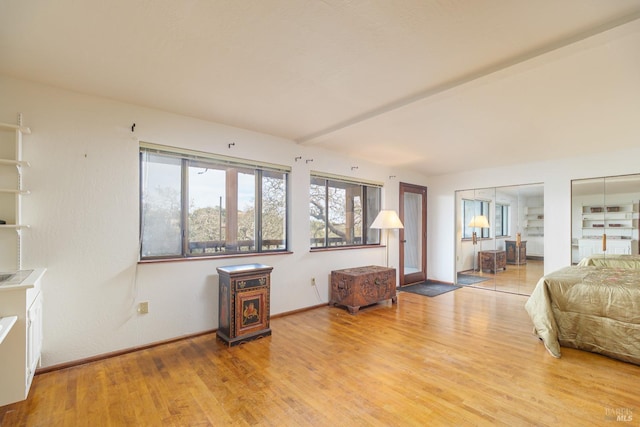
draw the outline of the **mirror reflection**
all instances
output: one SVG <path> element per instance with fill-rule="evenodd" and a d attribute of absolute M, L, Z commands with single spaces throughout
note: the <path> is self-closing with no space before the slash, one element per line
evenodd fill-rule
<path fill-rule="evenodd" d="M 622 255 L 638 255 L 638 241 L 640 237 L 638 229 L 640 190 L 640 174 L 572 180 L 572 263 L 577 264 L 583 260 L 587 262 L 593 258 L 615 257 Z"/>
<path fill-rule="evenodd" d="M 456 191 L 456 284 L 514 293 L 529 295 L 543 273 L 544 245 L 544 188 L 542 184 L 521 185 Z"/>

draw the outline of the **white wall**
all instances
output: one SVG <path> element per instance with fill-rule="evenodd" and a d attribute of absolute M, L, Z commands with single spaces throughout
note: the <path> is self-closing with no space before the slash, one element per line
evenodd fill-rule
<path fill-rule="evenodd" d="M 383 208 L 397 209 L 399 181 L 428 186 L 428 278 L 452 282 L 455 275 L 455 190 L 544 182 L 546 273 L 571 263 L 571 179 L 635 173 L 640 172 L 640 148 L 602 154 L 580 155 L 581 128 L 573 125 L 558 135 L 556 143 L 576 146 L 576 158 L 533 163 L 426 178 L 402 170 L 341 158 L 313 147 L 301 147 L 287 140 L 149 109 L 0 76 L 0 121 L 14 123 L 18 111 L 34 132 L 24 140 L 24 156 L 33 166 L 25 172 L 24 183 L 33 193 L 24 199 L 24 220 L 32 226 L 24 237 L 24 267 L 48 267 L 44 280 L 44 333 L 43 366 L 47 366 L 217 328 L 217 266 L 247 262 L 273 265 L 271 304 L 272 315 L 327 302 L 328 296 L 328 276 L 331 270 L 359 265 L 384 264 L 384 248 L 309 253 L 308 244 L 308 175 L 310 169 L 385 182 Z M 138 140 L 284 164 L 292 166 L 290 234 L 293 254 L 218 260 L 138 264 Z M 610 136 L 638 137 L 640 123 L 633 128 L 616 128 Z M 138 301 L 150 302 L 150 314 L 137 315 L 136 306 Z M 390 260 L 398 260 L 397 233 L 390 242 Z M 315 276 L 321 299 L 309 283 Z M 293 161 L 296 156 L 314 160 L 310 163 Z M 130 129 L 135 121 L 135 133 Z"/>
<path fill-rule="evenodd" d="M 24 268 L 44 267 L 48 269 L 43 281 L 44 309 L 44 336 L 43 365 L 48 366 L 217 328 L 218 280 L 216 266 L 245 263 L 263 263 L 274 267 L 272 275 L 271 314 L 278 314 L 327 302 L 330 270 L 372 264 L 385 265 L 384 248 L 372 248 L 309 253 L 309 225 L 308 198 L 310 169 L 384 182 L 383 207 L 397 209 L 399 181 L 425 185 L 425 179 L 405 172 L 334 156 L 320 149 L 299 146 L 293 142 L 275 137 L 4 77 L 0 77 L 0 121 L 15 124 L 18 112 L 23 112 L 25 125 L 32 127 L 32 134 L 24 139 L 24 157 L 33 165 L 24 173 L 24 185 L 33 193 L 24 199 L 23 219 L 32 226 L 24 236 Z M 292 166 L 290 234 L 292 254 L 227 259 L 138 264 L 138 158 L 139 140 Z M 149 301 L 150 314 L 140 316 L 136 311 L 138 301 Z M 397 259 L 397 240 L 391 239 L 389 259 Z M 320 299 L 311 284 L 311 277 L 316 278 Z M 313 162 L 294 160 L 298 155 Z"/>

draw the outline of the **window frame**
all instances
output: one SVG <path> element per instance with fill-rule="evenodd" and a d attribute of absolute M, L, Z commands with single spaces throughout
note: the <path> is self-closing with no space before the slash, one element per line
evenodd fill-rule
<path fill-rule="evenodd" d="M 473 203 L 472 212 L 472 216 L 479 215 L 484 215 L 490 219 L 491 201 L 480 199 L 470 199 L 462 198 L 462 213 L 463 211 L 462 220 L 462 240 L 472 240 L 473 236 L 474 227 L 469 227 L 468 225 L 472 218 L 467 215 L 466 203 Z M 490 232 L 491 228 L 480 228 L 478 235 L 478 239 L 486 239 L 490 238 Z"/>
<path fill-rule="evenodd" d="M 495 203 L 495 216 L 496 220 L 494 225 L 496 238 L 503 237 L 510 237 L 510 226 L 511 208 L 510 204 L 506 203 Z M 499 215 L 501 219 L 499 228 L 497 219 Z"/>
<path fill-rule="evenodd" d="M 224 156 L 180 148 L 164 146 L 152 143 L 140 142 L 139 153 L 139 212 L 140 216 L 139 231 L 139 262 L 145 262 L 245 256 L 288 252 L 290 243 L 288 228 L 290 211 L 290 167 Z M 169 159 L 179 159 L 181 168 L 180 179 L 180 248 L 173 254 L 159 254 L 144 255 L 145 223 L 145 161 L 145 152 Z M 207 168 L 208 165 L 212 169 L 223 170 L 226 178 L 220 182 L 224 187 L 225 205 L 220 204 L 218 215 L 221 224 L 224 218 L 224 236 L 220 227 L 219 241 L 190 241 L 190 203 L 192 199 L 189 193 L 190 186 L 189 179 L 190 167 Z M 240 208 L 238 204 L 237 186 L 233 186 L 227 178 L 235 173 L 236 179 L 240 173 L 254 174 L 253 203 L 254 219 L 252 244 L 236 246 L 227 251 L 229 232 L 228 227 L 235 226 L 236 230 L 231 235 L 236 237 L 233 243 L 238 243 L 237 237 L 238 215 Z M 281 202 L 284 210 L 282 222 L 283 243 L 274 248 L 270 246 L 264 247 L 264 238 L 263 216 L 264 208 L 263 191 L 264 179 L 270 176 L 276 179 L 281 175 L 283 190 Z M 214 247 L 206 244 L 215 242 L 220 244 Z M 237 203 L 233 206 L 226 206 L 232 200 Z M 194 248 L 201 248 L 201 253 L 194 252 Z M 207 252 L 214 248 L 214 252 Z M 231 215 L 234 219 L 230 220 Z"/>
<path fill-rule="evenodd" d="M 318 251 L 365 247 L 377 246 L 381 245 L 380 230 L 374 230 L 369 227 L 382 208 L 382 194 L 383 184 L 375 181 L 358 180 L 353 178 L 319 172 L 311 170 L 310 177 L 309 204 L 310 209 L 309 242 L 311 251 Z M 345 195 L 345 236 L 340 239 L 331 237 L 330 225 L 331 221 L 327 221 L 327 216 L 330 216 L 330 189 L 340 188 L 343 185 L 346 192 L 349 187 L 359 187 L 358 195 L 351 198 L 359 197 L 358 211 L 360 209 L 360 230 L 356 230 L 353 226 L 348 226 L 355 224 L 356 212 L 355 204 L 352 211 L 346 208 L 349 203 Z M 324 187 L 323 207 L 324 211 L 323 223 L 323 237 L 315 238 L 311 235 L 313 225 L 312 210 L 312 189 L 313 185 Z M 322 243 L 313 244 L 311 239 L 325 239 Z M 372 209 L 369 205 L 371 199 L 378 205 Z M 346 236 L 347 230 L 351 230 L 352 236 Z M 350 191 L 352 195 L 357 192 Z M 318 181 L 323 181 L 322 186 Z M 316 221 L 322 221 L 316 217 Z M 350 222 L 348 216 L 352 217 Z"/>

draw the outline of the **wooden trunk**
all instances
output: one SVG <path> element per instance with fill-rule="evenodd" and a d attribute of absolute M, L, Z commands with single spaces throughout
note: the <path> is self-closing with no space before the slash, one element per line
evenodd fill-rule
<path fill-rule="evenodd" d="M 393 304 L 397 302 L 396 289 L 396 269 L 377 266 L 368 266 L 339 270 L 331 271 L 331 286 L 330 305 L 339 305 L 346 306 L 351 314 L 357 313 L 360 307 L 370 305 L 384 300 L 391 299 Z"/>
<path fill-rule="evenodd" d="M 499 270 L 506 270 L 506 252 L 499 250 L 487 250 L 478 252 L 478 259 L 479 267 L 482 272 L 487 270 L 495 274 Z"/>

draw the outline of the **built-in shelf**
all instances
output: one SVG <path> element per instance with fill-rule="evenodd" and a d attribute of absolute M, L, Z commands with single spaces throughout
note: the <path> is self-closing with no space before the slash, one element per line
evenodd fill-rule
<path fill-rule="evenodd" d="M 0 123 L 0 168 L 3 168 L 0 172 L 0 219 L 5 224 L 0 224 L 0 230 L 2 234 L 0 238 L 0 271 L 7 270 L 21 270 L 22 262 L 22 235 L 21 230 L 29 228 L 29 225 L 23 223 L 22 214 L 22 197 L 31 193 L 23 187 L 23 174 L 30 164 L 22 158 L 23 135 L 32 133 L 30 129 L 22 125 L 22 115 L 18 114 L 17 124 Z M 2 230 L 14 230 L 18 232 L 11 235 Z M 14 168 L 13 172 L 7 169 Z"/>
<path fill-rule="evenodd" d="M 0 159 L 0 165 L 16 166 L 23 167 L 28 167 L 30 166 L 29 162 L 25 161 L 18 160 L 4 159 Z"/>
<path fill-rule="evenodd" d="M 544 206 L 525 206 L 524 227 L 527 231 L 527 236 L 544 236 Z"/>
<path fill-rule="evenodd" d="M 15 194 L 26 195 L 30 194 L 30 191 L 28 190 L 8 189 L 4 188 L 0 188 L 0 193 L 11 193 Z"/>
<path fill-rule="evenodd" d="M 31 132 L 30 128 L 25 126 L 11 124 L 0 122 L 0 130 L 8 130 L 19 131 L 23 134 L 30 134 Z"/>
<path fill-rule="evenodd" d="M 0 168 L 3 168 L 0 174 L 0 218 L 10 224 L 0 224 L 0 271 L 14 272 L 0 283 L 0 341 L 0 406 L 4 406 L 27 398 L 35 372 L 41 357 L 42 341 L 42 307 L 41 280 L 46 269 L 22 270 L 22 230 L 30 227 L 22 222 L 22 197 L 30 192 L 22 187 L 23 173 L 30 164 L 22 159 L 22 151 L 23 135 L 32 133 L 29 128 L 22 126 L 22 115 L 18 114 L 17 126 L 0 122 Z M 8 171 L 7 167 L 16 169 Z"/>
<path fill-rule="evenodd" d="M 582 228 L 582 238 L 598 237 L 606 233 L 608 238 L 626 238 L 628 239 L 637 238 L 636 231 L 638 228 L 638 204 L 633 202 L 622 203 L 603 205 L 583 205 L 581 212 Z"/>

